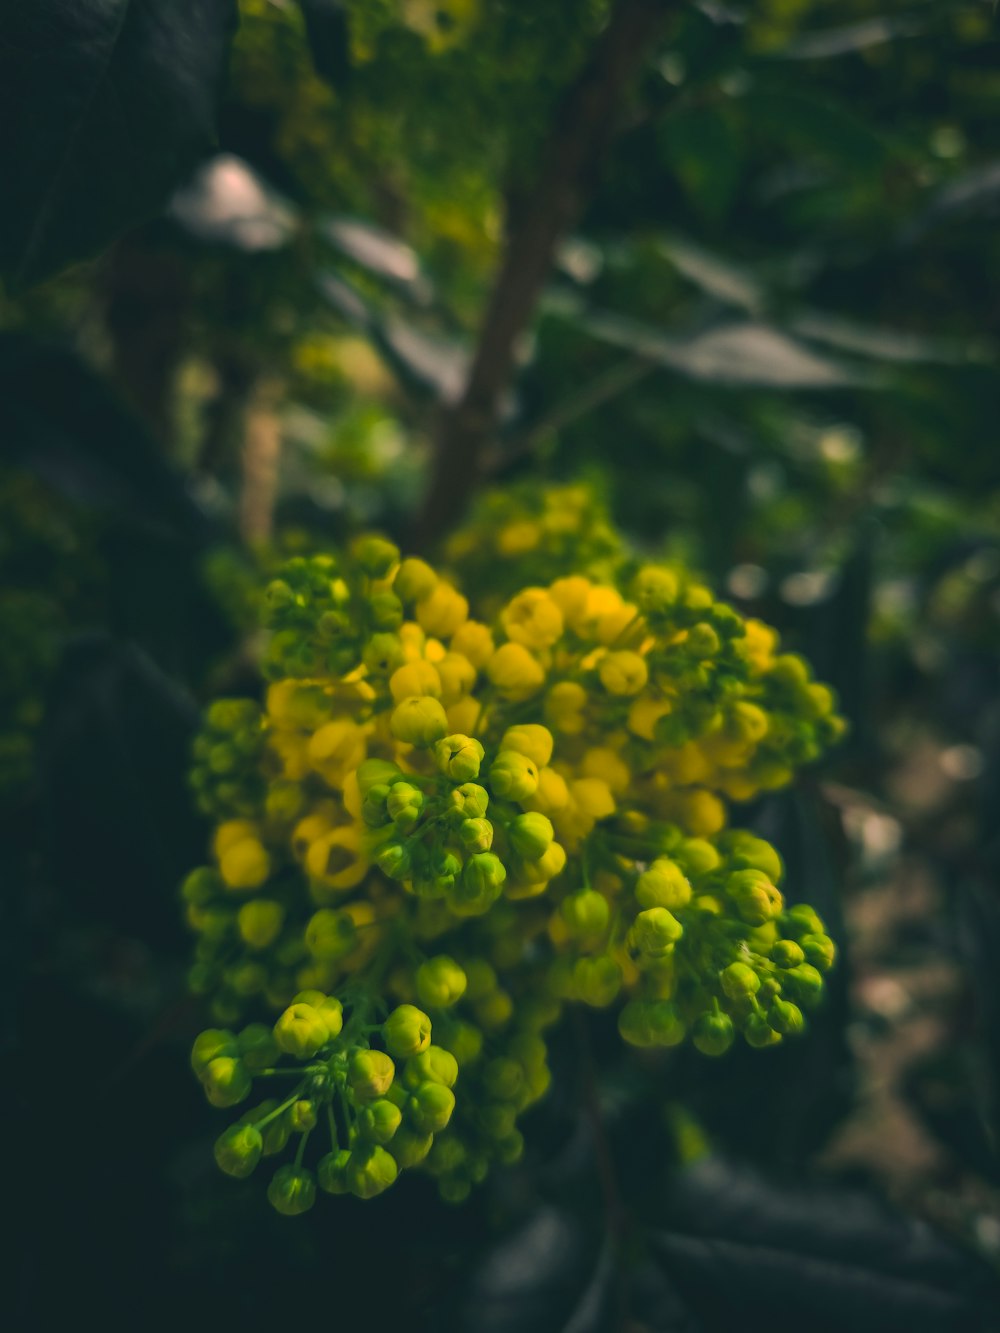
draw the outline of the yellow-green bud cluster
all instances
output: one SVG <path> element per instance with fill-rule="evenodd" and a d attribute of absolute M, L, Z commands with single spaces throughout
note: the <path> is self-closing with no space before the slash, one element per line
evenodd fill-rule
<path fill-rule="evenodd" d="M 752 1046 L 770 1045 L 801 1029 L 834 948 L 810 909 L 784 907 L 781 861 L 768 843 L 727 827 L 728 803 L 780 785 L 841 730 L 830 692 L 758 622 L 746 622 L 679 570 L 621 563 L 613 582 L 571 574 L 517 592 L 488 623 L 471 618 L 467 598 L 421 559 L 406 559 L 382 538 L 363 538 L 343 555 L 293 559 L 267 589 L 266 687 L 262 705 L 224 699 L 210 709 L 197 757 L 199 797 L 216 818 L 210 864 L 191 872 L 182 889 L 188 920 L 198 936 L 191 979 L 220 1028 L 205 1036 L 197 1067 L 213 1104 L 236 1105 L 257 1079 L 298 1079 L 292 1093 L 220 1140 L 219 1163 L 236 1174 L 262 1154 L 329 1129 L 330 1149 L 311 1167 L 302 1152 L 276 1176 L 268 1195 L 280 1212 L 302 1212 L 320 1189 L 372 1198 L 410 1167 L 434 1174 L 444 1198 L 460 1200 L 491 1166 L 521 1153 L 517 1118 L 549 1085 L 544 1030 L 569 1002 L 618 1007 L 625 1041 L 650 1048 L 690 1040 L 707 1055 L 721 1054 L 739 1032 Z"/>

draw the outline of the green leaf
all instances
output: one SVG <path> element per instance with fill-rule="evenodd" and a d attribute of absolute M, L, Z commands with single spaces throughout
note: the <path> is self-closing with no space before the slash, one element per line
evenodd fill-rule
<path fill-rule="evenodd" d="M 18 289 L 98 251 L 133 222 L 156 213 L 173 187 L 186 175 L 214 138 L 216 94 L 236 16 L 235 0 L 32 0 L 30 4 L 6 5 L 0 40 L 0 121 L 5 128 L 0 155 L 0 178 L 4 183 L 4 205 L 0 215 L 0 272 Z"/>

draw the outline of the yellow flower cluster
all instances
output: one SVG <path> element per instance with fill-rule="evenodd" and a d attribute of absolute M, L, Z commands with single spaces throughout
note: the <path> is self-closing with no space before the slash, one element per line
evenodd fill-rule
<path fill-rule="evenodd" d="M 225 1027 L 204 1041 L 225 1048 L 205 1086 L 211 1100 L 227 1106 L 243 1099 L 255 1079 L 290 1076 L 269 1054 L 258 1062 L 260 1033 L 297 1063 L 297 1097 L 262 1111 L 272 1142 L 286 1141 L 300 1100 L 325 1105 L 337 1167 L 319 1169 L 320 1187 L 367 1196 L 376 1190 L 362 1168 L 376 1146 L 379 1182 L 413 1165 L 434 1173 L 444 1198 L 460 1200 L 496 1161 L 510 1161 L 522 1151 L 516 1116 L 546 1091 L 549 1077 L 543 1032 L 569 1000 L 601 1007 L 622 999 L 619 1030 L 633 1046 L 671 1046 L 688 1036 L 705 1054 L 722 1054 L 739 1031 L 753 1047 L 771 1044 L 803 1027 L 802 1009 L 816 1002 L 834 950 L 811 909 L 784 907 L 781 861 L 768 843 L 727 828 L 727 804 L 782 785 L 842 732 L 832 696 L 764 625 L 745 621 L 678 570 L 622 564 L 615 583 L 571 574 L 519 591 L 487 622 L 472 618 L 466 597 L 428 565 L 379 538 L 364 538 L 346 555 L 294 559 L 264 593 L 269 625 L 264 703 L 226 699 L 211 705 L 196 753 L 194 781 L 201 806 L 216 819 L 211 864 L 193 872 L 183 887 L 189 923 L 199 933 L 192 983 Z M 377 1063 L 401 1054 L 380 1015 L 395 1005 L 440 1053 L 450 1097 L 416 1091 L 431 1077 L 421 1064 L 381 1089 L 392 1106 L 376 1139 L 350 1071 L 362 1052 Z M 271 1194 L 280 1211 L 297 1211 L 316 1186 L 300 1151 Z M 431 1130 L 420 1099 L 448 1101 L 448 1114 Z M 229 1131 L 257 1157 L 252 1118 Z M 253 1022 L 239 1034 L 228 1025 L 278 1013 L 272 1035 Z M 334 1031 L 307 1009 L 350 1014 Z M 312 1036 L 301 1051 L 287 1035 L 301 1019 Z"/>

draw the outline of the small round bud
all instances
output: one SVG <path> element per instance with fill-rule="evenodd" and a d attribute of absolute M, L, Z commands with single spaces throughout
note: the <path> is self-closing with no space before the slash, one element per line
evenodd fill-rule
<path fill-rule="evenodd" d="M 816 967 L 808 963 L 803 963 L 785 973 L 782 979 L 783 988 L 788 990 L 798 1002 L 808 1007 L 814 1007 L 820 1000 L 823 989 L 823 979 Z"/>
<path fill-rule="evenodd" d="M 450 797 L 456 814 L 468 818 L 481 818 L 486 814 L 489 803 L 489 795 L 485 788 L 474 783 L 465 783 L 451 792 Z"/>
<path fill-rule="evenodd" d="M 406 1080 L 412 1086 L 417 1086 L 425 1082 L 436 1082 L 453 1089 L 458 1076 L 458 1063 L 453 1053 L 441 1047 L 432 1045 L 408 1061 L 406 1069 Z"/>
<path fill-rule="evenodd" d="M 270 1203 L 281 1215 L 292 1216 L 302 1214 L 309 1210 L 315 1202 L 316 1188 L 315 1179 L 310 1171 L 290 1164 L 278 1168 L 268 1187 L 267 1196 Z"/>
<path fill-rule="evenodd" d="M 391 716 L 390 725 L 392 733 L 396 739 L 424 749 L 444 737 L 448 732 L 447 716 L 440 702 L 428 696 L 418 696 L 405 699 L 397 705 Z"/>
<path fill-rule="evenodd" d="M 431 1134 L 421 1135 L 403 1125 L 397 1131 L 387 1149 L 396 1162 L 400 1170 L 410 1169 L 425 1160 L 432 1147 L 434 1140 Z"/>
<path fill-rule="evenodd" d="M 675 862 L 666 858 L 656 858 L 639 877 L 636 886 L 636 898 L 640 905 L 647 908 L 660 907 L 673 911 L 687 906 L 692 896 L 691 885 L 681 869 Z"/>
<path fill-rule="evenodd" d="M 381 578 L 388 574 L 389 570 L 399 561 L 400 555 L 399 549 L 391 542 L 371 534 L 358 539 L 353 546 L 352 553 L 364 573 L 374 578 Z"/>
<path fill-rule="evenodd" d="M 781 939 L 776 941 L 771 950 L 770 956 L 775 965 L 783 969 L 793 968 L 805 961 L 805 955 L 799 944 L 791 940 Z"/>
<path fill-rule="evenodd" d="M 458 837 L 466 850 L 473 853 L 489 851 L 493 844 L 494 830 L 492 823 L 486 819 L 464 819 L 458 829 Z"/>
<path fill-rule="evenodd" d="M 369 1199 L 375 1197 L 393 1184 L 397 1178 L 399 1169 L 396 1160 L 382 1146 L 374 1145 L 369 1147 L 359 1148 L 352 1152 L 346 1171 L 347 1179 L 351 1192 L 360 1199 Z"/>
<path fill-rule="evenodd" d="M 356 1100 L 360 1102 L 368 1102 L 384 1096 L 392 1084 L 395 1071 L 395 1067 L 391 1057 L 380 1051 L 364 1049 L 357 1049 L 352 1053 L 348 1067 L 348 1082 Z"/>
<path fill-rule="evenodd" d="M 314 1129 L 317 1123 L 317 1110 L 314 1102 L 307 1099 L 300 1099 L 293 1104 L 288 1113 L 291 1131 L 297 1133 L 306 1133 Z"/>
<path fill-rule="evenodd" d="M 389 878 L 402 881 L 410 875 L 412 868 L 412 858 L 408 847 L 401 843 L 389 843 L 379 849 L 375 857 L 375 862 L 379 869 Z"/>
<path fill-rule="evenodd" d="M 418 558 L 406 558 L 400 565 L 393 582 L 394 591 L 405 603 L 413 603 L 423 600 L 433 592 L 439 581 L 436 572 L 427 564 Z"/>
<path fill-rule="evenodd" d="M 416 992 L 421 1004 L 431 1008 L 448 1008 L 458 1002 L 465 992 L 467 984 L 466 972 L 452 959 L 444 954 L 423 962 L 416 972 Z"/>
<path fill-rule="evenodd" d="M 720 974 L 720 984 L 725 995 L 731 999 L 742 999 L 756 994 L 760 987 L 761 981 L 757 973 L 747 964 L 736 962 L 726 967 Z"/>
<path fill-rule="evenodd" d="M 275 1023 L 273 1031 L 274 1038 L 281 1050 L 300 1059 L 312 1057 L 332 1038 L 325 1019 L 311 1004 L 296 1003 L 288 1007 Z"/>
<path fill-rule="evenodd" d="M 341 1149 L 327 1153 L 321 1158 L 317 1167 L 317 1176 L 319 1187 L 326 1192 L 335 1195 L 347 1194 L 350 1190 L 347 1175 L 352 1155 L 348 1149 Z"/>
<path fill-rule="evenodd" d="M 259 899 L 242 905 L 237 914 L 237 928 L 242 939 L 251 949 L 260 950 L 268 948 L 278 936 L 284 922 L 285 910 L 280 903 L 267 899 Z"/>
<path fill-rule="evenodd" d="M 537 861 L 547 852 L 554 839 L 554 831 L 552 823 L 545 815 L 535 812 L 527 812 L 516 817 L 508 828 L 508 835 L 511 845 L 517 854 L 529 861 Z"/>
<path fill-rule="evenodd" d="M 761 1013 L 753 1012 L 748 1016 L 743 1031 L 744 1038 L 749 1046 L 755 1049 L 761 1049 L 778 1044 L 781 1040 L 781 1036 L 769 1023 L 765 1015 Z"/>
<path fill-rule="evenodd" d="M 699 1015 L 692 1029 L 692 1041 L 696 1048 L 703 1054 L 714 1057 L 724 1054 L 733 1043 L 735 1032 L 733 1022 L 726 1013 L 709 1011 Z"/>
<path fill-rule="evenodd" d="M 191 1068 L 200 1079 L 210 1062 L 219 1057 L 226 1056 L 232 1057 L 238 1055 L 238 1044 L 234 1033 L 226 1029 L 209 1029 L 199 1034 L 193 1045 L 191 1055 Z"/>
<path fill-rule="evenodd" d="M 594 939 L 600 937 L 606 929 L 610 918 L 610 908 L 607 900 L 602 894 L 590 889 L 580 889 L 568 895 L 560 905 L 560 913 L 568 929 L 573 937 L 584 939 Z"/>
<path fill-rule="evenodd" d="M 363 1108 L 358 1118 L 358 1128 L 363 1138 L 372 1143 L 385 1146 L 392 1139 L 401 1122 L 402 1114 L 398 1106 L 386 1099 L 378 1099 Z"/>
<path fill-rule="evenodd" d="M 478 740 L 461 734 L 452 734 L 437 742 L 434 747 L 434 756 L 437 767 L 441 773 L 458 783 L 471 782 L 479 776 L 481 764 L 484 757 L 484 749 Z"/>
<path fill-rule="evenodd" d="M 249 1093 L 252 1083 L 251 1074 L 241 1060 L 223 1056 L 214 1059 L 208 1063 L 201 1076 L 208 1100 L 215 1106 L 220 1108 L 232 1106 L 243 1100 Z"/>
<path fill-rule="evenodd" d="M 224 1131 L 216 1141 L 214 1149 L 215 1160 L 220 1169 L 228 1175 L 241 1179 L 250 1175 L 260 1160 L 263 1150 L 263 1142 L 260 1132 L 251 1124 L 235 1124 Z"/>
<path fill-rule="evenodd" d="M 388 787 L 402 778 L 402 773 L 396 764 L 386 760 L 378 759 L 366 759 L 361 763 L 356 771 L 358 785 L 362 798 L 366 797 L 373 787 L 381 785 Z"/>
<path fill-rule="evenodd" d="M 631 929 L 631 937 L 635 947 L 642 953 L 654 957 L 661 956 L 670 951 L 683 934 L 683 926 L 665 907 L 653 907 L 644 910 L 636 916 Z"/>
<path fill-rule="evenodd" d="M 726 891 L 735 903 L 741 919 L 753 926 L 762 925 L 776 917 L 782 909 L 783 901 L 781 894 L 763 872 L 755 870 L 742 870 L 731 874 L 726 881 Z"/>
<path fill-rule="evenodd" d="M 616 696 L 631 696 L 640 693 L 644 688 L 648 680 L 648 668 L 644 657 L 638 653 L 630 651 L 613 651 L 607 653 L 601 660 L 598 667 L 598 674 L 602 685 L 609 694 Z"/>
<path fill-rule="evenodd" d="M 811 965 L 821 972 L 829 971 L 833 967 L 836 957 L 836 947 L 832 939 L 824 934 L 808 934 L 801 937 L 799 942 L 805 957 Z"/>
<path fill-rule="evenodd" d="M 497 796 L 519 802 L 527 799 L 534 794 L 538 786 L 538 768 L 529 758 L 514 751 L 501 751 L 497 758 L 490 767 L 489 780 L 491 789 Z"/>
<path fill-rule="evenodd" d="M 451 1090 L 442 1083 L 428 1081 L 420 1085 L 412 1094 L 407 1104 L 407 1117 L 410 1124 L 419 1134 L 436 1134 L 447 1126 L 455 1105 L 455 1097 Z"/>
<path fill-rule="evenodd" d="M 637 574 L 633 587 L 633 595 L 640 608 L 646 613 L 652 615 L 662 615 L 673 607 L 679 597 L 680 589 L 679 582 L 675 574 L 668 569 L 657 566 L 646 566 Z"/>
<path fill-rule="evenodd" d="M 427 1014 L 411 1004 L 404 1004 L 397 1007 L 388 1017 L 382 1026 L 382 1035 L 389 1053 L 397 1059 L 406 1059 L 423 1051 L 431 1044 L 431 1021 Z"/>
<path fill-rule="evenodd" d="M 767 1014 L 768 1023 L 775 1031 L 783 1034 L 797 1034 L 805 1028 L 805 1021 L 801 1011 L 794 1003 L 776 997 L 772 1002 Z"/>
<path fill-rule="evenodd" d="M 540 769 L 548 765 L 552 757 L 554 742 L 551 731 L 545 726 L 528 723 L 510 727 L 505 732 L 499 747 L 500 751 L 513 751 L 527 757 Z"/>

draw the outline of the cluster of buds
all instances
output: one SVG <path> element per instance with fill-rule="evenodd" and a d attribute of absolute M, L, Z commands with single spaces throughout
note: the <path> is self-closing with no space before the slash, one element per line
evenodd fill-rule
<path fill-rule="evenodd" d="M 633 1046 L 673 1046 L 687 1037 L 706 1055 L 722 1055 L 739 1032 L 751 1047 L 771 1045 L 804 1028 L 803 1012 L 818 1001 L 834 949 L 813 911 L 784 904 L 781 860 L 767 842 L 728 827 L 728 804 L 783 785 L 842 732 L 832 696 L 763 624 L 747 622 L 679 570 L 620 561 L 613 582 L 573 574 L 518 592 L 489 623 L 470 618 L 467 598 L 427 564 L 374 537 L 358 541 L 347 555 L 292 559 L 264 593 L 268 629 L 264 703 L 220 700 L 210 708 L 196 763 L 199 799 L 216 820 L 212 864 L 194 870 L 182 888 L 189 923 L 199 935 L 191 980 L 222 1027 L 199 1039 L 195 1061 L 213 1103 L 236 1104 L 258 1077 L 298 1079 L 294 1097 L 262 1107 L 222 1137 L 223 1168 L 278 1150 L 302 1122 L 294 1165 L 281 1167 L 269 1195 L 281 1212 L 302 1211 L 319 1187 L 369 1198 L 411 1166 L 433 1174 L 445 1199 L 460 1201 L 496 1162 L 512 1162 L 523 1149 L 516 1119 L 549 1085 L 545 1032 L 568 1002 L 619 1007 L 619 1031 Z M 310 1118 L 300 1102 L 324 1110 L 332 1144 L 315 1168 L 305 1157 Z M 358 1088 L 351 1070 L 375 1064 L 386 1079 L 371 1095 Z M 255 1021 L 279 1014 L 272 1032 Z"/>

